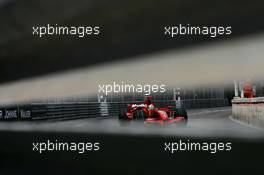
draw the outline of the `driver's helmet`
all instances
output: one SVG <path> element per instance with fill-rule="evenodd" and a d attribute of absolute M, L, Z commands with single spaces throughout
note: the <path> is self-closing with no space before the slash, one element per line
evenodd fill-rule
<path fill-rule="evenodd" d="M 145 96 L 145 104 L 149 105 L 153 102 L 151 102 L 152 97 L 150 96 Z"/>
<path fill-rule="evenodd" d="M 148 107 L 149 110 L 154 110 L 155 108 L 153 104 L 150 104 Z"/>

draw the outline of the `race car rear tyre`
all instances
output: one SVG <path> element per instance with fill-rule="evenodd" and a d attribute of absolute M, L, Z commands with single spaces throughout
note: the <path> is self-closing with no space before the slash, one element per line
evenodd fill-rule
<path fill-rule="evenodd" d="M 137 120 L 142 120 L 146 119 L 146 114 L 144 110 L 140 109 L 141 110 L 136 110 L 134 114 L 134 119 Z"/>
<path fill-rule="evenodd" d="M 188 120 L 188 116 L 186 110 L 183 108 L 178 108 L 174 110 L 174 117 L 180 116 L 185 117 L 183 118 L 187 121 Z"/>

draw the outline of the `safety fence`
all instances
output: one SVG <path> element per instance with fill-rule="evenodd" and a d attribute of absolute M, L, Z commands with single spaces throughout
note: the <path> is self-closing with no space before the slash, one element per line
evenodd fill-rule
<path fill-rule="evenodd" d="M 228 104 L 228 99 L 224 98 L 213 98 L 209 99 L 194 99 L 182 100 L 181 102 L 183 107 L 187 109 L 204 108 L 208 108 L 219 107 L 228 106 L 229 102 Z"/>
<path fill-rule="evenodd" d="M 45 102 L 46 101 L 38 102 L 33 102 L 28 104 L 10 105 L 2 106 L 0 109 L 0 120 L 34 120 L 57 119 L 66 119 L 89 118 L 95 117 L 114 116 L 118 116 L 119 112 L 122 108 L 126 108 L 128 104 L 135 103 L 142 103 L 142 101 L 118 102 L 96 102 L 74 101 L 57 101 L 51 102 L 53 101 Z M 227 99 L 197 99 L 193 100 L 171 101 L 153 101 L 158 107 L 162 107 L 169 106 L 179 108 L 183 107 L 187 109 L 196 108 L 205 108 L 227 106 Z"/>

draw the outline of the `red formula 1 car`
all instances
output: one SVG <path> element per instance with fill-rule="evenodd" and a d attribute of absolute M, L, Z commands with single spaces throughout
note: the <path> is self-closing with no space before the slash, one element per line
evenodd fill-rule
<path fill-rule="evenodd" d="M 124 121 L 140 120 L 144 120 L 145 123 L 161 123 L 159 124 L 168 123 L 186 123 L 188 119 L 186 110 L 182 108 L 173 108 L 172 106 L 168 106 L 163 108 L 157 108 L 154 103 L 153 104 L 151 100 L 152 96 L 147 96 L 144 102 L 139 104 L 129 104 L 127 108 L 122 110 L 121 111 L 119 115 L 119 120 Z"/>

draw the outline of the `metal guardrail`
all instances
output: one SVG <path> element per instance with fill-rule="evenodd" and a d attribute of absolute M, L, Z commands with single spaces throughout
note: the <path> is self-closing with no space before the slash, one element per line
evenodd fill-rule
<path fill-rule="evenodd" d="M 3 106 L 0 109 L 0 120 L 35 120 L 58 119 L 66 119 L 89 118 L 96 117 L 113 116 L 117 116 L 121 108 L 126 108 L 127 104 L 134 103 L 141 103 L 141 101 L 119 102 L 96 102 L 74 101 L 56 101 L 52 102 L 36 102 L 28 104 L 15 105 Z M 205 108 L 227 106 L 227 99 L 197 99 L 195 100 L 183 100 L 180 104 L 176 101 L 155 101 L 155 104 L 159 107 L 168 106 L 183 107 L 187 109 L 194 108 Z"/>

